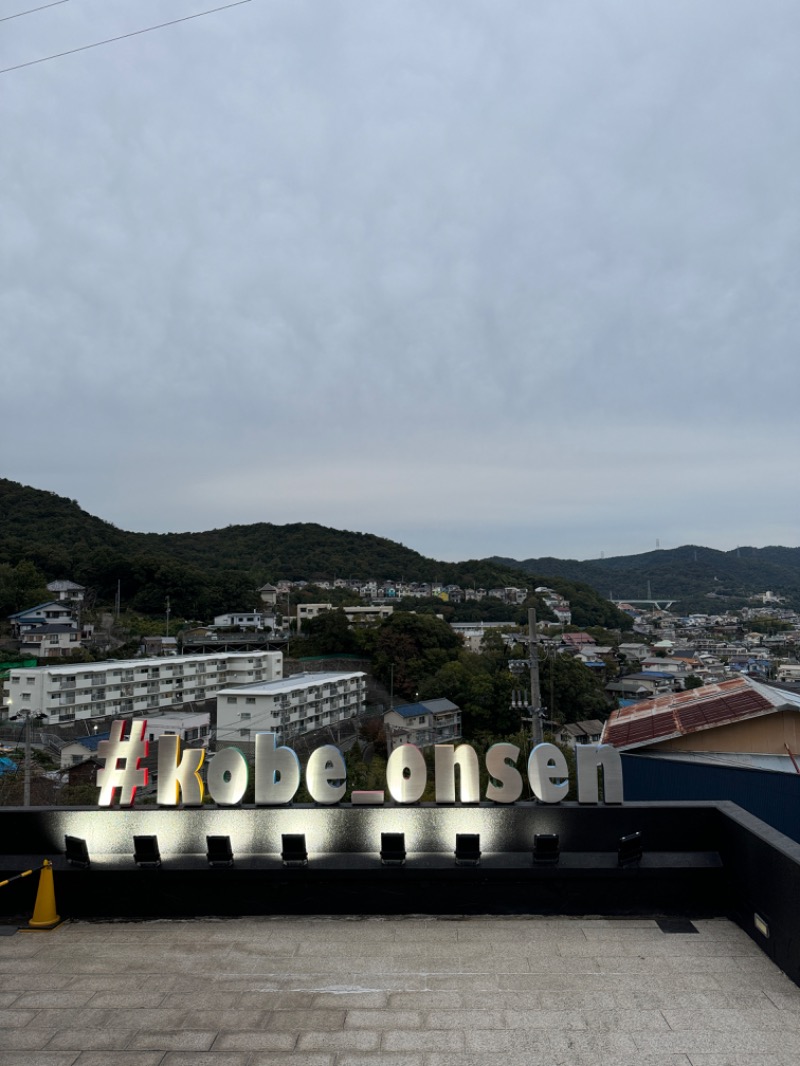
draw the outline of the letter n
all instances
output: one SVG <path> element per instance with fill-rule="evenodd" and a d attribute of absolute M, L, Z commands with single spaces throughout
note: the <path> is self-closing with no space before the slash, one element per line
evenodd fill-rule
<path fill-rule="evenodd" d="M 602 768 L 604 800 L 605 804 L 621 804 L 623 800 L 623 785 L 622 768 L 620 752 L 611 744 L 587 745 L 577 744 L 575 749 L 577 769 L 577 790 L 579 803 L 594 804 L 599 803 L 598 770 Z"/>

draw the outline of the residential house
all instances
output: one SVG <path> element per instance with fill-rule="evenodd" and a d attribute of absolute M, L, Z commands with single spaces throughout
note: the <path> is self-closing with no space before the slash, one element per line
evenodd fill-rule
<path fill-rule="evenodd" d="M 460 708 L 448 699 L 441 698 L 400 706 L 384 713 L 384 725 L 387 737 L 387 747 L 390 752 L 405 743 L 410 743 L 422 748 L 441 743 L 448 744 L 460 740 L 462 735 L 461 714 Z"/>

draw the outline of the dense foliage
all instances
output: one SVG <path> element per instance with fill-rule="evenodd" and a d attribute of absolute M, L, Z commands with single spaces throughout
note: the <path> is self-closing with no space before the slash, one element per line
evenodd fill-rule
<path fill-rule="evenodd" d="M 45 582 L 64 577 L 90 588 L 97 604 L 113 604 L 119 582 L 123 606 L 141 614 L 162 615 L 167 596 L 174 615 L 204 621 L 221 612 L 255 607 L 259 586 L 282 578 L 314 580 L 348 577 L 440 582 L 468 587 L 530 586 L 530 577 L 489 561 L 440 563 L 390 540 L 368 534 L 334 530 L 313 524 L 278 525 L 259 523 L 197 533 L 143 534 L 123 531 L 83 511 L 75 501 L 0 478 L 0 610 L 5 614 L 43 599 Z M 630 625 L 629 619 L 587 588 L 575 588 L 574 613 L 576 624 Z M 457 606 L 453 617 L 484 618 L 500 611 L 508 618 L 512 611 L 498 600 Z"/>
<path fill-rule="evenodd" d="M 675 610 L 686 613 L 694 610 L 713 613 L 743 605 L 750 596 L 769 591 L 777 592 L 789 598 L 793 606 L 800 604 L 800 548 L 772 547 L 760 548 L 742 547 L 726 552 L 690 545 L 674 549 L 663 549 L 638 555 L 581 561 L 550 558 L 529 559 L 524 561 L 495 557 L 490 561 L 526 572 L 532 582 L 549 582 L 555 577 L 585 583 L 607 597 L 642 599 L 657 597 L 675 599 Z"/>

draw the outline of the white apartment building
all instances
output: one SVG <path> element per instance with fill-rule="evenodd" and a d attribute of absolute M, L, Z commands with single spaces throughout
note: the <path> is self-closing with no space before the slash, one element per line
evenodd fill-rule
<path fill-rule="evenodd" d="M 272 681 L 283 676 L 283 658 L 281 652 L 251 652 L 190 655 L 12 669 L 6 682 L 4 711 L 9 717 L 28 712 L 44 716 L 43 724 L 62 724 L 93 718 L 140 716 L 167 709 L 178 710 L 188 703 L 210 699 L 225 686 Z"/>
<path fill-rule="evenodd" d="M 362 671 L 303 673 L 283 679 L 245 685 L 230 685 L 217 692 L 217 744 L 253 744 L 257 732 L 276 732 L 283 742 L 290 742 L 293 737 L 336 723 L 363 713 L 365 704 L 366 676 Z"/>

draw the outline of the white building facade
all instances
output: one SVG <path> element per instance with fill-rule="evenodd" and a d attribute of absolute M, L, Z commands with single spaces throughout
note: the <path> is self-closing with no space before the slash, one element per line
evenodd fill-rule
<path fill-rule="evenodd" d="M 210 699 L 223 687 L 280 679 L 283 674 L 283 658 L 280 651 L 179 656 L 12 669 L 6 682 L 4 711 L 9 717 L 27 713 L 43 716 L 43 724 L 66 724 L 76 721 L 97 718 L 134 716 L 143 717 L 157 711 L 178 710 L 190 703 Z"/>
<path fill-rule="evenodd" d="M 282 679 L 246 685 L 230 685 L 217 692 L 217 744 L 253 744 L 257 732 L 276 732 L 283 743 L 290 742 L 292 738 L 361 715 L 365 708 L 366 674 L 360 671 L 305 673 Z"/>

